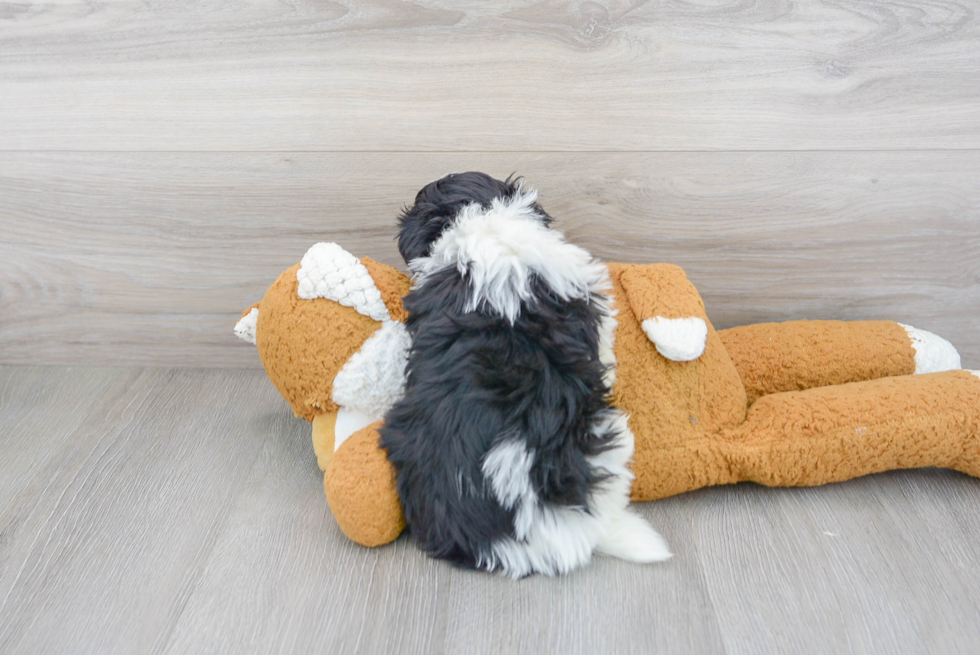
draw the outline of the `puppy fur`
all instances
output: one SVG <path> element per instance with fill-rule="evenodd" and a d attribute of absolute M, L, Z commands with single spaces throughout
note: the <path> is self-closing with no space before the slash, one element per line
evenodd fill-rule
<path fill-rule="evenodd" d="M 608 402 L 615 371 L 613 340 L 616 322 L 607 297 L 610 287 L 607 268 L 548 226 L 553 222 L 519 180 L 500 181 L 481 173 L 452 174 L 424 187 L 400 218 L 399 248 L 415 277 L 413 288 L 405 300 L 411 344 L 404 397 L 386 414 L 380 440 L 397 472 L 398 489 L 409 529 L 425 552 L 466 567 L 500 571 L 513 577 L 566 572 L 589 561 L 594 550 L 641 563 L 670 558 L 665 542 L 646 522 L 628 509 L 633 441 L 625 416 Z"/>

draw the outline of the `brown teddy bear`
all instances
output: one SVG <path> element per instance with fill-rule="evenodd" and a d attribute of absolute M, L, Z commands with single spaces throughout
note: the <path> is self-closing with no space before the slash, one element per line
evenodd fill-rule
<path fill-rule="evenodd" d="M 944 467 L 980 477 L 980 373 L 959 370 L 959 356 L 948 342 L 930 333 L 889 321 L 801 321 L 759 324 L 714 331 L 700 296 L 680 268 L 666 264 L 636 265 L 608 263 L 616 309 L 614 405 L 626 412 L 635 438 L 633 501 L 652 500 L 712 485 L 749 481 L 771 486 L 816 485 L 899 468 Z M 313 245 L 301 262 L 283 273 L 257 304 L 246 310 L 234 331 L 256 345 L 267 374 L 298 415 L 313 423 L 313 442 L 330 508 L 344 533 L 357 543 L 373 547 L 393 541 L 404 528 L 392 469 L 378 443 L 378 421 L 401 394 L 409 344 L 401 299 L 410 289 L 410 280 L 398 270 L 366 258 L 359 260 L 336 244 Z"/>

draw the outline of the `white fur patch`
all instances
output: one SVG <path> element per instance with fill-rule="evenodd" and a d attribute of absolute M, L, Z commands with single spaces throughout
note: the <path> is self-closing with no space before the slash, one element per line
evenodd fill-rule
<path fill-rule="evenodd" d="M 517 440 L 503 442 L 490 453 L 496 454 L 492 467 L 484 466 L 485 475 L 490 469 L 500 484 L 488 473 L 495 494 L 500 502 L 516 500 L 518 509 L 515 521 L 515 538 L 505 538 L 494 543 L 489 556 L 477 565 L 489 569 L 500 568 L 505 574 L 518 578 L 535 572 L 550 575 L 564 573 L 587 563 L 595 551 L 636 562 L 653 562 L 667 560 L 671 554 L 664 540 L 641 518 L 628 509 L 630 487 L 633 476 L 627 466 L 633 452 L 633 436 L 628 427 L 625 414 L 611 409 L 592 427 L 595 434 L 605 434 L 614 429 L 620 436 L 613 447 L 591 459 L 590 464 L 597 470 L 603 470 L 611 476 L 595 488 L 590 498 L 588 512 L 585 508 L 544 505 L 535 497 L 528 477 L 531 456 Z M 534 501 L 533 512 L 528 512 L 524 505 L 528 498 Z"/>
<path fill-rule="evenodd" d="M 703 354 L 706 345 L 707 325 L 703 319 L 694 317 L 688 318 L 670 319 L 658 316 L 643 321 L 641 325 L 644 331 L 659 353 L 669 360 L 677 362 L 683 362 L 695 360 Z"/>
<path fill-rule="evenodd" d="M 369 414 L 361 411 L 348 409 L 341 407 L 336 417 L 334 433 L 334 449 L 337 450 L 346 439 L 359 430 L 377 421 L 381 420 L 381 416 Z"/>
<path fill-rule="evenodd" d="M 359 351 L 352 355 L 334 379 L 332 397 L 334 402 L 343 408 L 357 410 L 372 416 L 383 416 L 393 404 L 403 396 L 406 377 L 405 373 L 411 341 L 404 324 L 388 320 L 364 342 Z"/>
<path fill-rule="evenodd" d="M 959 354 L 950 342 L 930 332 L 922 330 L 903 324 L 899 324 L 905 329 L 912 342 L 912 346 L 915 352 L 915 374 L 939 372 L 950 370 L 957 370 L 961 368 L 961 362 Z"/>
<path fill-rule="evenodd" d="M 628 561 L 639 563 L 654 563 L 664 561 L 672 557 L 669 546 L 660 534 L 656 532 L 645 519 L 629 510 L 625 510 L 616 516 L 608 523 L 605 531 L 596 548 L 596 552 Z"/>
<path fill-rule="evenodd" d="M 457 268 L 462 275 L 469 277 L 473 294 L 468 310 L 473 311 L 485 305 L 513 323 L 519 314 L 521 302 L 531 298 L 530 282 L 533 275 L 540 277 L 556 295 L 565 300 L 586 298 L 599 287 L 608 289 L 608 270 L 586 251 L 565 241 L 562 233 L 542 225 L 533 207 L 538 193 L 521 188 L 512 198 L 496 198 L 488 210 L 474 203 L 460 211 L 453 224 L 433 245 L 429 255 L 409 262 L 417 286 L 421 286 L 432 273 L 451 267 Z"/>
<path fill-rule="evenodd" d="M 256 331 L 258 315 L 259 311 L 258 308 L 253 307 L 250 312 L 241 318 L 235 325 L 234 332 L 239 338 L 254 345 L 256 344 Z"/>
<path fill-rule="evenodd" d="M 505 509 L 512 509 L 518 501 L 533 493 L 530 487 L 529 474 L 533 460 L 533 454 L 527 450 L 523 443 L 515 439 L 500 442 L 487 453 L 482 464 L 482 471 L 491 484 L 494 495 Z"/>
<path fill-rule="evenodd" d="M 975 377 L 980 378 L 980 371 L 976 370 L 968 370 L 968 372 L 975 376 Z"/>
<path fill-rule="evenodd" d="M 491 555 L 484 561 L 477 562 L 477 566 L 491 570 L 499 568 L 504 574 L 516 579 L 534 573 L 553 575 L 566 573 L 589 562 L 598 540 L 598 522 L 581 508 L 555 507 L 541 507 L 536 514 L 532 527 L 525 539 L 521 541 L 510 538 L 501 539 L 493 544 Z"/>
<path fill-rule="evenodd" d="M 634 451 L 634 435 L 629 428 L 626 414 L 618 410 L 613 410 L 592 429 L 597 434 L 603 434 L 613 431 L 621 435 L 615 447 L 592 458 L 591 463 L 595 468 L 604 470 L 613 475 L 593 496 L 592 503 L 593 513 L 602 520 L 602 529 L 595 548 L 596 552 L 626 560 L 641 563 L 652 563 L 669 559 L 672 555 L 666 542 L 645 520 L 631 511 L 628 506 L 633 475 L 627 465 Z"/>
<path fill-rule="evenodd" d="M 508 510 L 516 508 L 514 523 L 516 537 L 521 540 L 527 537 L 534 517 L 537 504 L 537 499 L 530 482 L 530 471 L 533 461 L 533 452 L 529 452 L 521 441 L 515 439 L 503 441 L 491 449 L 485 457 L 482 466 L 482 472 L 489 482 L 494 496 L 503 507 Z"/>
<path fill-rule="evenodd" d="M 377 321 L 382 321 L 391 317 L 381 298 L 381 294 L 365 266 L 351 254 L 335 243 L 317 243 L 309 249 L 302 259 L 297 275 L 299 297 L 305 299 L 324 298 L 335 301 Z"/>

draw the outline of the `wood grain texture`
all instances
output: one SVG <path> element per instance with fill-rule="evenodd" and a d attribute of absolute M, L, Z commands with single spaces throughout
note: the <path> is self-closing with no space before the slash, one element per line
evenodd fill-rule
<path fill-rule="evenodd" d="M 0 441 L 0 461 L 3 465 L 0 475 L 0 510 L 7 508 L 33 479 L 42 474 L 48 459 L 71 445 L 69 438 L 116 382 L 119 374 L 110 370 L 64 369 L 58 376 L 43 368 L 13 369 L 0 369 L 0 407 L 4 408 L 3 437 Z M 50 410 L 56 407 L 62 410 L 55 413 Z"/>
<path fill-rule="evenodd" d="M 921 518 L 895 483 L 899 477 L 936 476 L 953 487 L 976 488 L 977 480 L 949 473 L 888 473 L 813 489 L 765 489 L 749 485 L 709 490 L 684 497 L 684 502 L 699 508 L 694 527 L 704 573 L 729 655 L 790 652 L 931 653 L 966 653 L 980 641 L 980 610 L 973 576 L 962 576 L 961 568 L 945 556 L 929 525 L 942 520 L 934 515 Z M 929 499 L 937 505 L 955 509 L 965 501 L 942 497 L 935 488 Z M 975 570 L 979 562 L 974 556 L 968 566 Z"/>
<path fill-rule="evenodd" d="M 452 170 L 524 174 L 571 239 L 609 261 L 680 263 L 701 291 L 715 326 L 800 318 L 897 319 L 950 338 L 970 368 L 980 368 L 980 14 L 971 0 L 750 2 L 609 0 L 315 0 L 39 2 L 0 1 L 0 364 L 76 364 L 72 367 L 0 368 L 0 653 L 380 652 L 457 653 L 973 653 L 980 642 L 980 484 L 949 471 L 902 471 L 814 489 L 769 489 L 748 485 L 702 491 L 638 507 L 666 537 L 677 555 L 667 565 L 643 567 L 603 558 L 565 578 L 512 580 L 460 571 L 425 558 L 408 538 L 372 551 L 345 540 L 326 508 L 306 423 L 296 419 L 260 370 L 89 368 L 77 364 L 259 367 L 256 351 L 230 333 L 238 315 L 314 242 L 326 240 L 397 266 L 393 218 L 420 186 Z"/>
<path fill-rule="evenodd" d="M 949 476 L 939 471 L 900 473 L 894 476 L 895 484 L 904 494 L 908 503 L 914 510 L 920 522 L 926 526 L 930 550 L 942 556 L 953 567 L 975 606 L 980 606 L 980 538 L 980 517 L 977 512 L 962 510 L 980 503 L 980 486 L 973 479 L 963 476 Z"/>
<path fill-rule="evenodd" d="M 435 640 L 444 630 L 446 603 L 439 591 L 447 586 L 451 570 L 423 557 L 405 541 L 373 551 L 347 541 L 331 517 L 323 493 L 322 476 L 312 455 L 309 424 L 296 418 L 285 432 L 271 435 L 258 457 L 258 463 L 228 517 L 227 525 L 174 631 L 165 653 L 209 652 L 357 652 L 374 653 L 397 652 L 436 653 Z"/>
<path fill-rule="evenodd" d="M 246 481 L 262 443 L 270 434 L 283 432 L 283 403 L 259 372 L 141 371 L 122 370 L 115 373 L 126 393 L 106 394 L 98 412 L 92 412 L 73 434 L 69 444 L 60 447 L 61 460 L 47 467 L 45 478 L 4 512 L 3 523 L 18 527 L 0 547 L 6 561 L 0 605 L 0 652 L 151 652 L 164 644 L 228 515 L 228 509 Z M 41 434 L 37 436 L 41 444 L 56 435 Z M 59 376 L 61 370 L 48 368 L 48 376 Z M 89 379 L 97 382 L 99 373 L 90 373 Z"/>
<path fill-rule="evenodd" d="M 814 150 L 980 148 L 980 24 L 975 3 L 965 0 L 854 2 L 648 2 L 632 0 L 510 0 L 488 4 L 469 0 L 346 0 L 332 1 L 274 0 L 175 2 L 112 2 L 0 3 L 0 150 L 156 150 L 269 151 Z"/>
<path fill-rule="evenodd" d="M 55 484 L 58 493 L 51 494 L 52 482 L 64 468 L 70 467 L 87 445 L 75 437 L 92 415 L 104 412 L 106 403 L 116 403 L 138 376 L 133 372 L 124 373 L 110 369 L 55 369 L 38 367 L 22 369 L 0 368 L 0 411 L 2 430 L 0 434 L 0 599 L 5 597 L 22 571 L 22 564 L 34 542 L 35 530 L 49 515 L 62 490 Z"/>
<path fill-rule="evenodd" d="M 483 170 L 502 177 L 517 171 L 540 189 L 542 202 L 573 241 L 610 261 L 673 262 L 684 267 L 701 292 L 715 327 L 797 318 L 894 319 L 946 336 L 960 349 L 966 367 L 980 368 L 980 184 L 980 151 L 883 153 L 631 153 L 412 154 L 324 153 L 7 153 L 0 161 L 0 362 L 259 366 L 254 349 L 232 337 L 231 330 L 242 310 L 261 298 L 269 284 L 318 240 L 337 241 L 356 254 L 401 266 L 394 241 L 396 215 L 422 185 L 452 170 Z"/>
<path fill-rule="evenodd" d="M 450 591 L 452 619 L 448 623 L 445 653 L 509 652 L 530 655 L 537 653 L 679 653 L 724 653 L 724 638 L 698 556 L 699 547 L 691 530 L 691 519 L 678 498 L 658 502 L 635 506 L 668 541 L 674 554 L 668 566 L 638 566 L 610 558 L 598 557 L 589 566 L 557 580 L 538 576 L 523 580 L 516 586 L 504 579 L 475 574 L 456 574 Z"/>
<path fill-rule="evenodd" d="M 531 577 L 520 581 L 460 570 L 425 557 L 407 537 L 381 549 L 365 549 L 348 542 L 329 515 L 309 438 L 309 424 L 294 418 L 260 370 L 0 368 L 0 425 L 20 426 L 16 439 L 0 439 L 0 472 L 7 476 L 10 453 L 37 472 L 0 510 L 0 652 L 206 653 L 509 653 L 582 655 L 599 652 L 684 654 L 971 653 L 980 639 L 980 553 L 976 512 L 980 482 L 946 470 L 901 471 L 812 489 L 770 489 L 748 484 L 704 490 L 636 507 L 667 537 L 676 556 L 666 564 L 642 566 L 600 557 L 587 567 L 560 578 Z M 54 429 L 37 432 L 32 451 L 23 447 L 27 418 L 43 412 Z M 44 411 L 37 404 L 45 391 L 63 390 L 70 401 Z"/>

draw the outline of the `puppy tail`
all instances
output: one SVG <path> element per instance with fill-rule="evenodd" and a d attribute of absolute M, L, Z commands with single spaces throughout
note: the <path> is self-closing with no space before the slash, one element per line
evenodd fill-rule
<path fill-rule="evenodd" d="M 651 563 L 664 561 L 672 557 L 666 541 L 640 516 L 625 509 L 608 523 L 606 531 L 596 546 L 596 552 L 628 561 L 640 563 Z"/>

